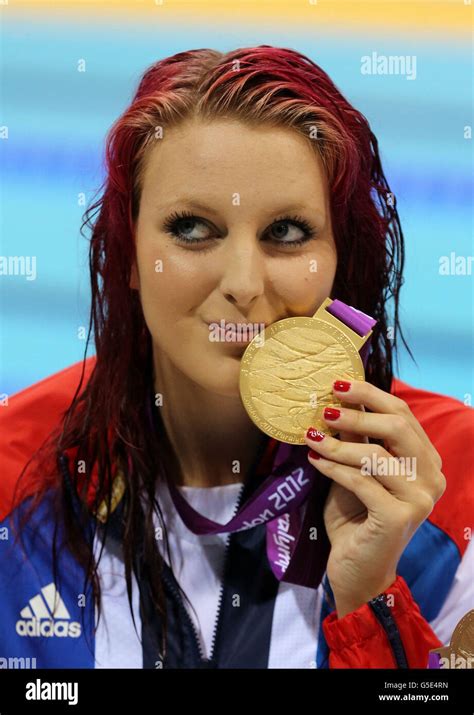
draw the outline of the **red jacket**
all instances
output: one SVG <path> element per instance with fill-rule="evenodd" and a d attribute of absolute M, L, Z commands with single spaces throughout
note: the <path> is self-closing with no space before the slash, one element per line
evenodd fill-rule
<path fill-rule="evenodd" d="M 429 522 L 441 530 L 458 551 L 461 560 L 467 547 L 466 529 L 474 527 L 474 490 L 470 484 L 474 459 L 474 431 L 473 410 L 454 399 L 415 388 L 395 379 L 391 391 L 406 402 L 442 457 L 447 489 L 429 517 Z M 29 387 L 10 398 L 8 406 L 4 407 L 0 441 L 3 460 L 3 471 L 0 483 L 0 521 L 12 510 L 14 487 L 21 468 L 58 422 L 73 396 L 79 380 L 82 363 L 77 363 Z M 330 651 L 329 662 L 331 668 L 393 668 L 397 666 L 386 634 L 370 606 L 366 604 L 338 620 L 336 611 L 327 615 L 323 623 L 324 634 Z M 387 592 L 394 596 L 392 615 L 398 627 L 410 668 L 426 668 L 428 651 L 442 645 L 420 610 L 403 576 L 399 574 Z M 23 497 L 34 493 L 38 486 L 37 477 L 31 480 Z M 93 368 L 95 358 L 86 360 L 85 384 Z"/>

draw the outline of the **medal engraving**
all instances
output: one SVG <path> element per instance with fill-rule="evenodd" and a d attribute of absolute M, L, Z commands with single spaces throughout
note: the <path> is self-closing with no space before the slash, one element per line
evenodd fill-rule
<path fill-rule="evenodd" d="M 336 434 L 337 430 L 329 427 L 321 418 L 325 405 L 341 404 L 332 391 L 333 381 L 337 379 L 364 379 L 364 368 L 357 347 L 343 330 L 323 320 L 307 317 L 296 317 L 281 320 L 268 327 L 264 332 L 264 341 L 254 339 L 247 348 L 242 358 L 240 372 L 240 392 L 243 403 L 251 419 L 263 432 L 280 441 L 292 444 L 305 444 L 305 431 L 311 426 L 328 434 Z"/>

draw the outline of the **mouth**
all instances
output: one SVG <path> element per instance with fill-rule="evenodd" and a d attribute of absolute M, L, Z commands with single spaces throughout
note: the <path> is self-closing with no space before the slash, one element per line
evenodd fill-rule
<path fill-rule="evenodd" d="M 210 342 L 222 342 L 226 344 L 243 345 L 247 345 L 253 340 L 255 336 L 262 333 L 267 326 L 267 323 L 252 323 L 243 321 L 239 322 L 227 321 L 223 319 L 212 321 L 204 321 L 208 332 Z"/>

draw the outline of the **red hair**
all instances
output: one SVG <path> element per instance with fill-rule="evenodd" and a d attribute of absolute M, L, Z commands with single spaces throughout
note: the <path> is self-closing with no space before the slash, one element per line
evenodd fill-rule
<path fill-rule="evenodd" d="M 135 256 L 134 225 L 138 213 L 145 160 L 161 132 L 193 116 L 206 121 L 227 117 L 255 125 L 286 127 L 305 136 L 321 158 L 328 181 L 332 222 L 338 258 L 337 271 L 331 295 L 373 316 L 377 321 L 366 373 L 368 380 L 389 392 L 392 379 L 392 356 L 399 332 L 398 295 L 402 283 L 403 239 L 395 202 L 382 170 L 376 140 L 365 117 L 350 104 L 319 65 L 294 50 L 265 45 L 223 53 L 208 49 L 182 52 L 155 63 L 144 73 L 131 104 L 110 129 L 106 144 L 106 178 L 99 197 L 85 213 L 82 229 L 90 229 L 91 316 L 88 343 L 93 330 L 97 360 L 86 387 L 81 382 L 63 421 L 42 450 L 45 465 L 63 451 L 73 448 L 86 465 L 86 475 L 96 475 L 97 503 L 105 497 L 110 500 L 113 465 L 118 459 L 127 466 L 123 542 L 127 580 L 130 588 L 134 552 L 141 547 L 146 562 L 154 601 L 163 614 L 164 604 L 160 574 L 162 561 L 156 547 L 153 520 L 156 480 L 160 472 L 160 446 L 151 432 L 144 407 L 153 389 L 152 344 L 137 292 L 128 286 Z M 74 468 L 69 483 L 52 468 L 37 499 L 51 486 L 58 487 L 58 511 L 64 522 L 67 545 L 85 566 L 97 589 L 95 563 L 83 529 L 87 514 L 78 515 L 73 503 L 80 481 Z M 388 335 L 387 303 L 392 299 L 392 335 Z M 146 494 L 149 507 L 143 516 L 140 494 Z M 139 526 L 145 526 L 143 542 Z"/>

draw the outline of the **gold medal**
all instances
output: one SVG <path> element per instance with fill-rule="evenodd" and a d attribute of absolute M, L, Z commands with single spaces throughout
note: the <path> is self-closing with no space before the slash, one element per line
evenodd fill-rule
<path fill-rule="evenodd" d="M 239 385 L 242 401 L 251 419 L 266 434 L 282 442 L 293 444 L 304 444 L 306 430 L 311 426 L 327 434 L 336 434 L 337 430 L 331 429 L 321 417 L 325 406 L 341 404 L 332 391 L 332 385 L 335 379 L 362 380 L 366 377 L 359 351 L 370 336 L 372 330 L 362 337 L 325 309 L 334 301 L 327 297 L 313 317 L 298 317 L 283 319 L 269 326 L 252 340 L 246 349 L 241 360 Z"/>

